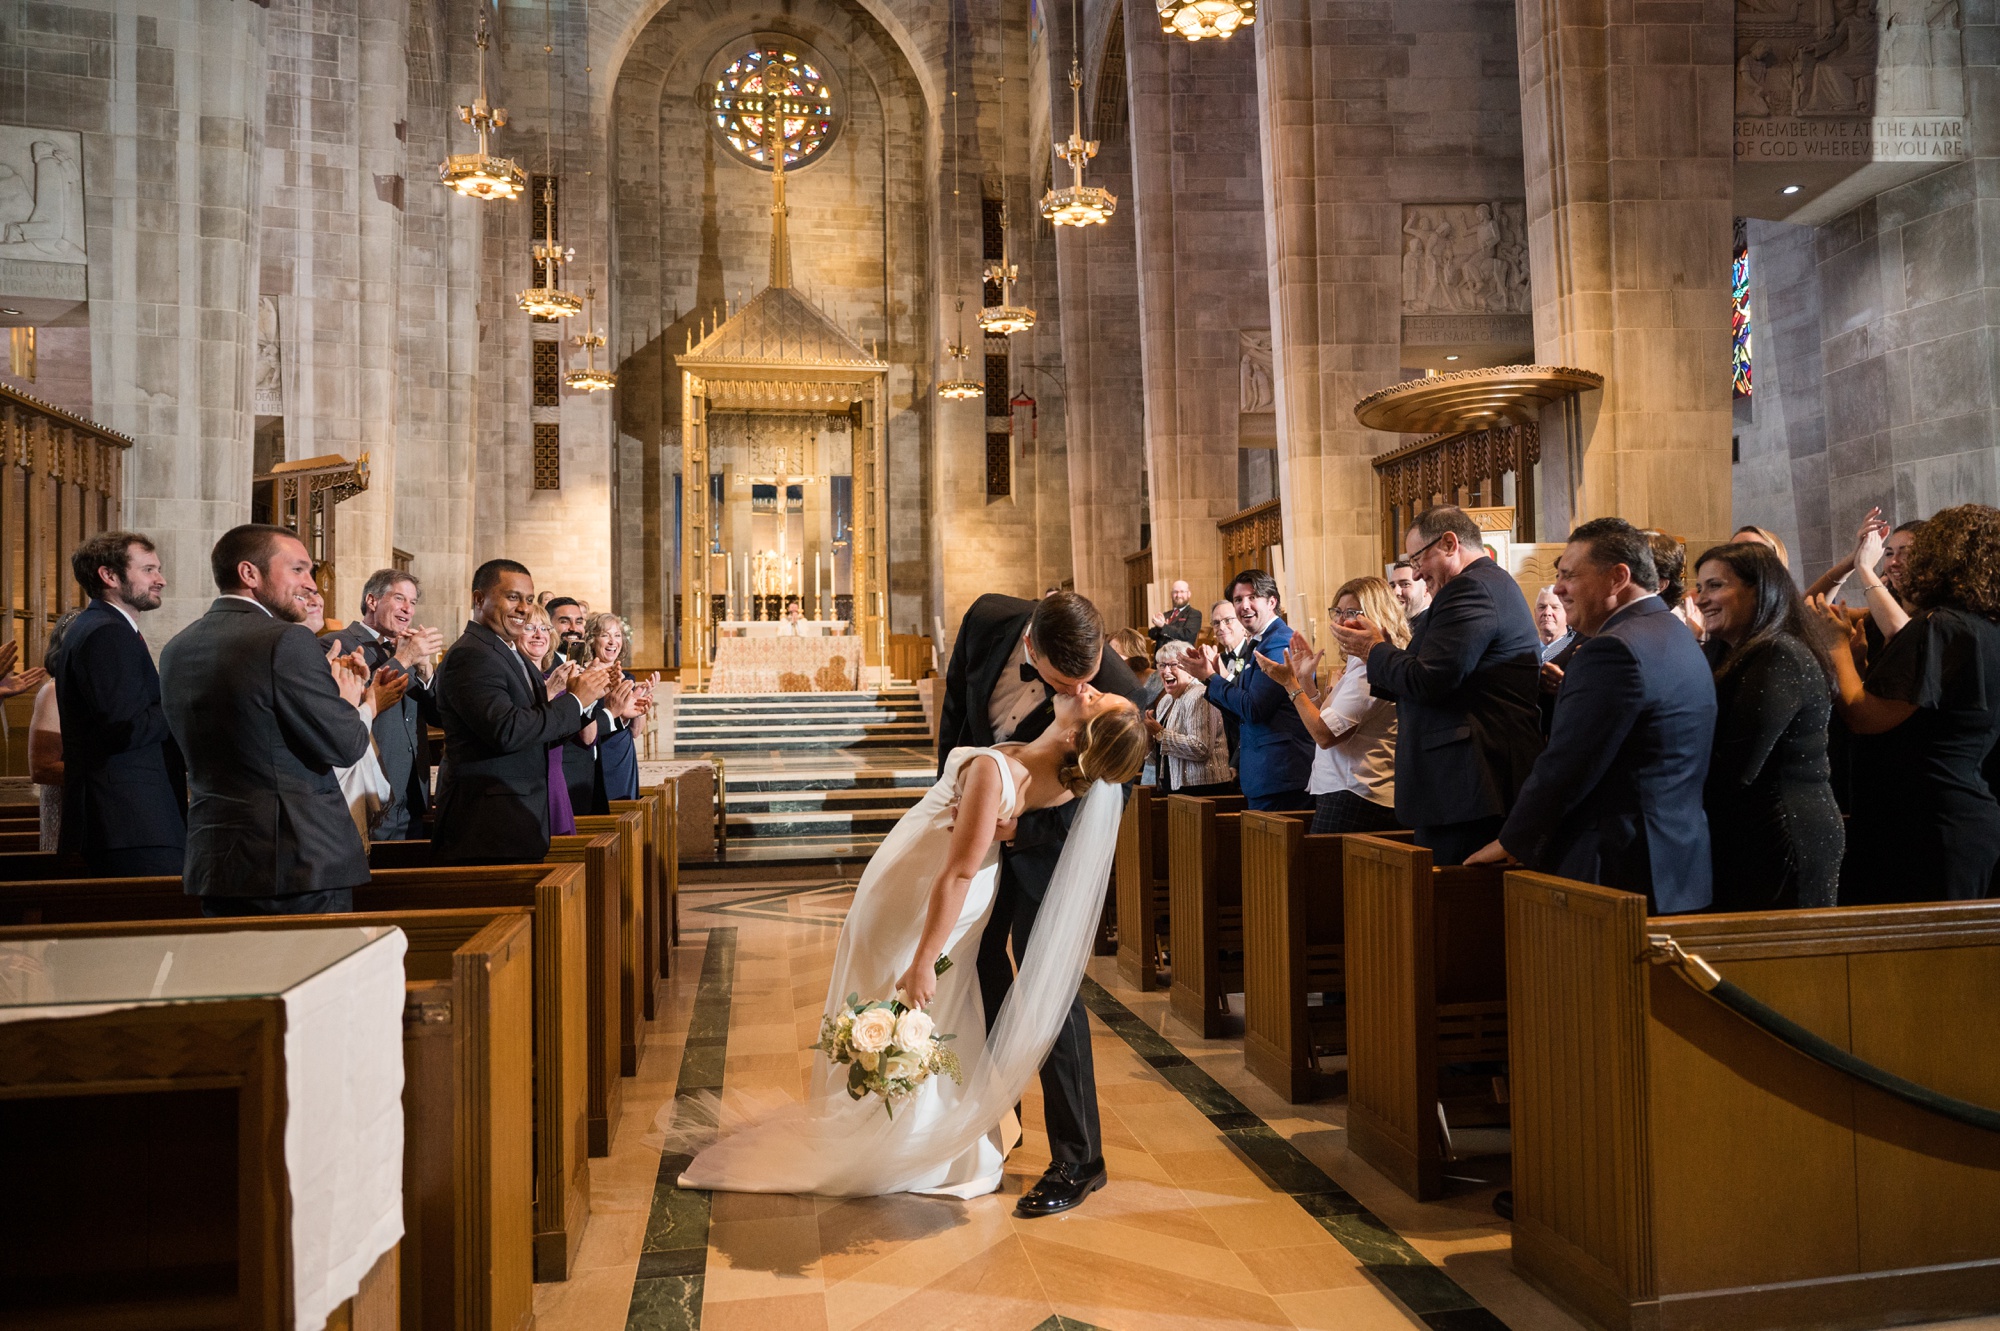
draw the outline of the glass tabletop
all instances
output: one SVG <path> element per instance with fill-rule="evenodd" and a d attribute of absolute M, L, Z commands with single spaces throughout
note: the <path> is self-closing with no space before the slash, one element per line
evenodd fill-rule
<path fill-rule="evenodd" d="M 113 1003 L 123 1005 L 278 996 L 394 931 L 391 927 L 379 926 L 101 937 L 0 943 L 0 1009 Z"/>

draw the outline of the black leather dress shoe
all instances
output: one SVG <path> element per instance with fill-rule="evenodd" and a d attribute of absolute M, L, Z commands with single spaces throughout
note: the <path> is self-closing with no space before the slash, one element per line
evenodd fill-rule
<path fill-rule="evenodd" d="M 1090 1194 L 1106 1185 L 1108 1177 L 1103 1161 L 1099 1160 L 1085 1164 L 1053 1162 L 1036 1186 L 1022 1196 L 1015 1207 L 1014 1215 L 1024 1218 L 1036 1218 L 1058 1214 L 1076 1207 Z"/>

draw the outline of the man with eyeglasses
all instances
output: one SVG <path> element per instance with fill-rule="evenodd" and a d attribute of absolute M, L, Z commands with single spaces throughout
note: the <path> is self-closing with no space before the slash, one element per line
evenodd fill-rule
<path fill-rule="evenodd" d="M 1436 865 L 1457 865 L 1494 839 L 1542 747 L 1538 710 L 1539 640 L 1528 606 L 1513 578 L 1486 555 L 1480 528 L 1456 506 L 1440 506 L 1424 512 L 1404 537 L 1409 562 L 1425 583 L 1431 599 L 1406 648 L 1396 648 L 1367 618 L 1330 625 L 1344 652 L 1365 658 L 1373 693 L 1397 701 L 1396 798 L 1397 822 L 1414 829 L 1417 842 L 1431 850 Z"/>

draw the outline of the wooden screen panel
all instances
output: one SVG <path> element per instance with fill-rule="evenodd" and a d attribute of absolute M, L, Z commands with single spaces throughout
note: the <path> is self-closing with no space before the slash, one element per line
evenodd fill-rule
<path fill-rule="evenodd" d="M 561 374 L 561 343 L 554 340 L 537 340 L 532 343 L 532 406 L 560 406 Z"/>
<path fill-rule="evenodd" d="M 561 486 L 560 426 L 551 422 L 538 422 L 533 424 L 533 483 L 532 488 L 536 490 L 559 490 Z"/>

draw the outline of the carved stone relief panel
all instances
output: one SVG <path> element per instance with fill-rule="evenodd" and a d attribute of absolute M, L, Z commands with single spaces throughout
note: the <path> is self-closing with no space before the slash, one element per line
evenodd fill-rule
<path fill-rule="evenodd" d="M 1240 330 L 1241 348 L 1239 382 L 1239 413 L 1271 412 L 1275 410 L 1272 333 L 1270 329 Z"/>
<path fill-rule="evenodd" d="M 1532 344 L 1525 206 L 1521 201 L 1505 200 L 1491 202 L 1404 204 L 1401 276 L 1402 341 L 1406 346 L 1445 347 Z"/>
<path fill-rule="evenodd" d="M 257 335 L 254 386 L 254 414 L 276 416 L 284 413 L 282 378 L 282 355 L 279 302 L 277 296 L 261 295 L 258 302 Z"/>
<path fill-rule="evenodd" d="M 44 324 L 52 322 L 86 299 L 83 158 L 80 133 L 0 125 L 0 297 L 24 310 L 24 322 Z"/>

